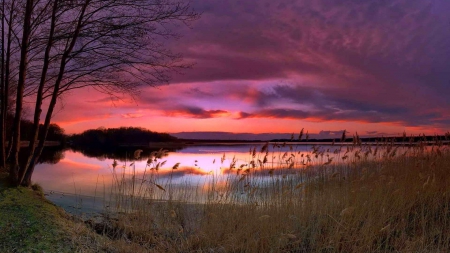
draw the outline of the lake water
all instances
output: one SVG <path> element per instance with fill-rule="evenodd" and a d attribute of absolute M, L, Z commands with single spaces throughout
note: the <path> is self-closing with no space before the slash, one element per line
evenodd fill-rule
<path fill-rule="evenodd" d="M 48 199 L 72 213 L 93 213 L 101 211 L 108 204 L 103 201 L 110 194 L 113 183 L 117 178 L 140 179 L 164 188 L 151 196 L 160 199 L 172 198 L 165 189 L 170 188 L 172 191 L 178 187 L 185 191 L 191 187 L 196 194 L 213 181 L 217 186 L 231 177 L 241 177 L 245 174 L 247 169 L 254 167 L 254 172 L 259 173 L 261 180 L 279 175 L 287 175 L 294 174 L 308 164 L 324 164 L 344 153 L 347 148 L 343 146 L 324 145 L 320 146 L 306 145 L 285 145 L 272 143 L 268 145 L 268 151 L 261 152 L 264 143 L 252 143 L 254 144 L 189 146 L 181 149 L 167 152 L 157 160 L 151 150 L 144 150 L 139 159 L 135 159 L 133 150 L 129 149 L 118 154 L 113 153 L 103 154 L 99 152 L 83 152 L 70 150 L 58 151 L 55 159 L 37 165 L 32 180 L 43 187 Z M 188 198 L 179 194 L 176 198 Z"/>

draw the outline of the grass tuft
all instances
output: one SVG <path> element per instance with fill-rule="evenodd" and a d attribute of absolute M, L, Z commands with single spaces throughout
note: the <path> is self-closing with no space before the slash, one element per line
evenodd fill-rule
<path fill-rule="evenodd" d="M 38 195 L 43 196 L 44 196 L 44 191 L 42 187 L 42 186 L 37 183 L 35 183 L 31 185 L 31 189 L 37 193 Z"/>

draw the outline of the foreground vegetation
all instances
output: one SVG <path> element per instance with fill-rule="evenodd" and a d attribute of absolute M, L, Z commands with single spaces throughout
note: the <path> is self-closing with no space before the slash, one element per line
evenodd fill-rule
<path fill-rule="evenodd" d="M 400 147 L 389 141 L 371 146 L 362 145 L 356 141 L 353 146 L 338 146 L 325 150 L 315 146 L 307 153 L 296 152 L 294 148 L 277 158 L 277 162 L 271 162 L 272 154 L 266 146 L 259 152 L 251 151 L 249 164 L 240 166 L 232 162 L 229 168 L 223 168 L 222 175 L 192 191 L 187 185 L 176 188 L 158 177 L 158 168 L 161 164 L 161 152 L 155 153 L 149 158 L 148 169 L 143 175 L 118 173 L 115 178 L 115 190 L 112 194 L 111 205 L 121 212 L 112 219 L 107 219 L 99 231 L 119 243 L 118 250 L 124 252 L 132 249 L 136 252 L 446 252 L 450 250 L 449 226 L 450 220 L 450 148 L 438 139 L 431 146 L 420 143 Z M 170 199 L 162 202 L 156 199 Z M 299 167 L 303 170 L 293 170 Z"/>
<path fill-rule="evenodd" d="M 446 252 L 450 251 L 449 225 L 450 221 L 450 149 L 445 140 L 435 140 L 432 144 L 421 142 L 400 146 L 389 140 L 370 145 L 362 145 L 356 138 L 353 145 L 335 145 L 331 148 L 312 146 L 309 152 L 299 152 L 294 145 L 284 153 L 275 152 L 282 144 L 266 145 L 260 150 L 252 149 L 246 164 L 241 164 L 233 158 L 227 167 L 223 167 L 219 173 L 207 176 L 210 180 L 199 186 L 172 184 L 171 179 L 161 177 L 160 169 L 164 164 L 164 150 L 149 155 L 144 173 L 136 173 L 135 164 L 113 164 L 114 189 L 105 197 L 109 199 L 103 219 L 77 222 L 67 218 L 52 205 L 42 200 L 38 193 L 22 188 L 3 188 L 0 200 L 0 228 L 7 233 L 0 234 L 0 251 L 5 252 L 69 252 L 73 251 L 86 252 Z M 179 169 L 177 164 L 172 167 L 173 172 Z M 27 201 L 23 203 L 20 196 L 26 196 Z M 141 155 L 137 150 L 136 157 Z"/>
<path fill-rule="evenodd" d="M 42 198 L 42 191 L 36 186 L 34 191 L 27 188 L 12 188 L 5 186 L 5 174 L 1 174 L 0 183 L 0 190 L 1 194 L 0 201 L 0 252 L 46 252 L 52 250 L 62 252 L 70 252 L 74 251 L 74 246 L 70 242 L 70 233 L 71 229 L 63 219 L 63 214 L 59 209 Z"/>
<path fill-rule="evenodd" d="M 42 189 L 39 185 L 34 185 L 30 188 L 20 187 L 12 187 L 8 185 L 7 174 L 0 171 L 0 252 L 5 253 L 12 252 L 16 253 L 49 252 L 116 252 L 114 249 L 116 242 L 112 241 L 107 237 L 103 237 L 95 233 L 90 229 L 81 221 L 67 215 L 62 209 L 45 199 L 43 194 Z"/>

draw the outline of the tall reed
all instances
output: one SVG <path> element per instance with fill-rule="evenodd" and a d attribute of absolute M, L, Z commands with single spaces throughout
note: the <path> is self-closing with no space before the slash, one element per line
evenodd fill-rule
<path fill-rule="evenodd" d="M 118 242 L 117 250 L 124 252 L 132 250 L 136 252 L 446 252 L 450 251 L 450 150 L 447 142 L 437 139 L 431 144 L 424 141 L 398 144 L 387 138 L 371 144 L 363 144 L 357 134 L 352 144 L 334 144 L 330 147 L 311 146 L 310 152 L 299 151 L 296 146 L 290 146 L 286 152 L 275 152 L 290 144 L 282 143 L 268 143 L 259 150 L 252 148 L 247 161 L 240 161 L 230 158 L 230 167 L 220 169 L 223 174 L 204 176 L 208 178 L 203 185 L 192 186 L 188 184 L 174 185 L 171 177 L 165 181 L 158 174 L 164 151 L 153 153 L 149 158 L 143 173 L 137 174 L 135 170 L 130 174 L 114 170 L 114 188 L 111 193 L 110 214 L 114 213 L 113 225 L 109 235 Z M 173 172 L 178 169 L 178 165 L 172 167 Z"/>

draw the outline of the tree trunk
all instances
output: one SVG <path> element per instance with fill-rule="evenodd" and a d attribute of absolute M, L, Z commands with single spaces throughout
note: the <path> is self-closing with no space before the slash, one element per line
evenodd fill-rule
<path fill-rule="evenodd" d="M 25 176 L 29 168 L 30 163 L 33 158 L 35 152 L 35 148 L 39 133 L 39 128 L 40 118 L 42 110 L 43 92 L 46 80 L 47 74 L 48 69 L 50 61 L 50 52 L 53 44 L 53 40 L 55 27 L 56 17 L 56 13 L 58 6 L 58 1 L 60 0 L 55 0 L 53 4 L 51 22 L 51 26 L 47 43 L 44 57 L 43 61 L 44 61 L 39 85 L 37 93 L 35 108 L 33 126 L 30 136 L 32 136 L 30 141 L 29 146 L 30 153 L 25 166 L 19 173 L 19 179 L 22 185 Z M 27 185 L 31 183 L 31 173 L 24 184 L 28 184 Z M 45 136 L 40 137 L 45 141 Z"/>
<path fill-rule="evenodd" d="M 82 26 L 82 23 L 86 9 L 90 2 L 90 0 L 86 0 L 82 8 L 78 21 L 77 26 L 71 39 L 69 47 L 65 51 L 61 59 L 60 67 L 59 71 L 58 76 L 55 82 L 53 92 L 49 106 L 46 116 L 43 128 L 43 134 L 40 139 L 37 149 L 34 153 L 27 167 L 24 172 L 24 176 L 20 183 L 21 185 L 26 186 L 31 185 L 31 178 L 34 171 L 34 168 L 38 160 L 42 153 L 48 132 L 53 111 L 60 91 L 59 89 L 64 75 L 66 64 L 70 54 L 74 47 Z"/>
<path fill-rule="evenodd" d="M 15 1 L 13 0 L 11 4 L 11 9 L 9 19 L 8 33 L 7 44 L 6 53 L 5 80 L 5 88 L 4 92 L 5 92 L 4 96 L 5 98 L 5 121 L 4 125 L 5 129 L 5 138 L 7 138 L 6 133 L 6 118 L 9 107 L 8 101 L 9 97 L 10 72 L 11 53 L 12 33 L 12 26 L 14 14 L 15 6 Z M 12 148 L 12 133 L 9 137 L 8 146 L 6 149 L 5 154 L 5 162 L 7 163 L 8 159 L 10 156 Z"/>
<path fill-rule="evenodd" d="M 31 25 L 31 19 L 33 8 L 33 0 L 27 0 L 23 26 L 23 32 L 21 44 L 21 49 L 19 71 L 18 78 L 16 104 L 16 108 L 13 127 L 13 142 L 12 146 L 13 158 L 13 164 L 10 173 L 10 178 L 15 185 L 21 185 L 18 177 L 20 167 L 19 164 L 20 138 L 20 125 L 22 113 L 23 105 L 23 96 L 26 77 L 27 69 L 27 59 L 29 43 L 29 39 L 31 30 L 30 23 Z"/>
<path fill-rule="evenodd" d="M 6 109 L 7 103 L 5 103 L 5 97 L 7 101 L 7 97 L 5 95 L 5 3 L 6 2 L 2 1 L 2 5 L 1 36 L 1 64 L 0 97 L 1 102 L 0 107 L 0 164 L 0 169 L 6 169 L 6 156 L 5 151 L 6 137 L 5 132 L 6 114 L 7 110 Z"/>

